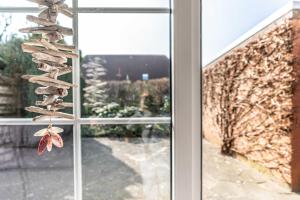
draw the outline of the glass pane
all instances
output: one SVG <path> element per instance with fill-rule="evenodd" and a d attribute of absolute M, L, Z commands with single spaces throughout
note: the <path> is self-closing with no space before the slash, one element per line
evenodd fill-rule
<path fill-rule="evenodd" d="M 34 92 L 37 85 L 22 79 L 21 76 L 25 74 L 39 74 L 43 73 L 37 69 L 35 64 L 32 61 L 31 55 L 23 52 L 20 45 L 25 41 L 37 37 L 30 34 L 21 34 L 18 30 L 21 28 L 36 26 L 35 24 L 26 21 L 26 14 L 22 13 L 0 13 L 0 21 L 6 23 L 0 23 L 0 117 L 34 117 L 31 113 L 24 111 L 25 106 L 34 105 L 36 100 L 42 98 L 41 96 L 37 96 Z M 61 25 L 69 27 L 72 27 L 72 20 L 66 17 L 60 16 L 58 20 Z M 61 79 L 72 83 L 72 74 L 68 74 L 60 77 Z M 63 100 L 66 102 L 72 102 L 72 90 L 70 90 L 68 96 Z M 71 45 L 72 37 L 66 37 L 64 42 Z M 71 61 L 69 60 L 68 64 L 71 65 Z M 67 110 L 67 112 L 72 112 L 72 110 Z"/>
<path fill-rule="evenodd" d="M 109 200 L 122 200 L 126 199 L 137 200 L 145 199 L 154 200 L 170 200 L 171 177 L 170 146 L 170 125 L 88 125 L 82 126 L 82 151 L 83 173 L 83 200 L 98 200 L 102 199 Z"/>
<path fill-rule="evenodd" d="M 0 7 L 37 7 L 37 4 L 35 3 L 30 2 L 27 0 L 14 0 L 10 1 L 0 1 Z M 65 2 L 68 6 L 72 6 L 72 0 L 66 0 Z"/>
<path fill-rule="evenodd" d="M 169 4 L 170 0 L 79 0 L 79 7 L 169 7 Z"/>
<path fill-rule="evenodd" d="M 79 48 L 81 52 L 81 69 L 82 109 L 82 117 L 135 117 L 170 116 L 170 37 L 169 14 L 79 14 Z M 95 30 L 89 25 L 91 20 L 96 21 L 100 28 Z"/>
<path fill-rule="evenodd" d="M 29 199 L 36 200 L 45 199 L 49 200 L 66 199 L 74 199 L 73 162 L 73 141 L 72 126 L 60 126 L 65 132 L 61 135 L 65 146 L 61 149 L 53 148 L 51 152 L 46 152 L 41 157 L 37 153 L 37 148 L 40 137 L 34 137 L 33 133 L 45 127 L 46 126 L 0 126 L 0 178 L 1 182 L 0 187 L 0 199 L 7 200 L 20 200 Z"/>

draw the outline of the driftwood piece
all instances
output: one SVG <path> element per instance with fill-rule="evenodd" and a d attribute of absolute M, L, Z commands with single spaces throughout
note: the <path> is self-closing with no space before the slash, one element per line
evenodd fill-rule
<path fill-rule="evenodd" d="M 61 97 L 64 97 L 68 95 L 68 90 L 60 88 L 52 87 L 38 87 L 35 91 L 36 94 L 41 95 L 49 95 L 47 94 L 57 95 Z"/>
<path fill-rule="evenodd" d="M 57 83 L 47 82 L 48 81 L 33 80 L 30 79 L 29 78 L 30 82 L 38 84 L 44 86 L 55 87 L 65 89 L 70 89 L 70 88 L 69 86 L 59 85 Z"/>
<path fill-rule="evenodd" d="M 50 111 L 58 111 L 64 109 L 65 109 L 65 107 L 59 104 L 51 106 L 49 108 Z"/>
<path fill-rule="evenodd" d="M 50 72 L 56 69 L 59 69 L 58 75 L 56 76 L 59 76 L 70 73 L 71 71 L 72 73 L 72 67 L 68 67 L 70 66 L 62 68 L 54 67 L 50 65 L 48 65 L 44 63 L 45 64 L 40 64 L 37 66 L 39 70 L 46 72 Z M 48 74 L 44 74 L 43 76 L 48 76 Z"/>
<path fill-rule="evenodd" d="M 62 14 L 63 14 L 68 17 L 73 18 L 73 12 L 69 9 L 67 5 L 62 2 L 64 1 L 60 1 L 60 2 L 54 4 L 54 6 L 55 6 L 57 7 L 53 10 L 59 12 Z M 51 16 L 50 17 L 46 11 L 44 11 L 44 12 L 39 15 L 46 18 L 52 17 Z M 38 4 L 42 5 L 49 6 L 52 5 L 47 2 L 42 2 Z M 53 19 L 54 21 L 54 18 Z"/>
<path fill-rule="evenodd" d="M 62 34 L 56 31 L 57 32 L 54 32 L 48 33 L 44 35 L 47 39 L 48 37 L 49 42 L 56 42 L 62 40 L 64 38 Z"/>
<path fill-rule="evenodd" d="M 58 57 L 50 55 L 45 53 L 39 52 L 35 53 L 32 54 L 33 58 L 37 59 L 38 60 L 46 61 L 55 62 L 61 64 L 63 64 L 67 62 L 67 58 L 62 57 Z"/>
<path fill-rule="evenodd" d="M 59 50 L 57 49 L 65 51 L 75 52 L 76 50 L 75 46 L 71 45 L 68 45 L 56 43 L 51 43 L 47 42 L 53 46 L 53 51 L 54 50 Z M 39 40 L 34 40 L 23 43 L 23 44 L 33 46 L 37 46 L 42 47 L 46 45 L 40 40 L 45 40 L 43 39 Z M 52 49 L 52 48 L 48 48 L 51 49 Z"/>
<path fill-rule="evenodd" d="M 40 34 L 45 34 L 54 32 L 56 30 L 50 30 L 44 27 L 28 27 L 30 28 L 25 28 L 19 29 L 19 32 L 23 33 L 27 33 Z"/>
<path fill-rule="evenodd" d="M 61 9 L 58 11 L 66 16 L 71 17 L 69 18 L 73 18 L 73 12 L 71 10 L 67 9 Z"/>
<path fill-rule="evenodd" d="M 55 47 L 61 50 L 72 51 L 73 53 L 76 49 L 75 46 L 71 45 L 67 45 L 63 44 L 56 43 L 58 44 L 55 44 Z"/>
<path fill-rule="evenodd" d="M 51 43 L 46 40 L 43 38 L 39 39 L 38 39 L 30 41 L 23 43 L 24 45 L 29 46 L 46 47 L 44 48 L 50 49 L 55 51 L 59 51 L 60 48 L 57 48 L 55 43 Z"/>
<path fill-rule="evenodd" d="M 31 27 L 19 29 L 20 32 L 25 33 L 29 33 L 42 34 L 47 33 L 58 32 L 64 35 L 73 35 L 73 30 L 69 28 L 64 27 L 57 25 L 50 25 L 52 26 L 36 27 Z"/>
<path fill-rule="evenodd" d="M 29 79 L 30 82 L 42 81 L 45 82 L 56 84 L 58 88 L 63 87 L 76 87 L 76 85 L 74 85 L 74 84 L 63 81 L 50 78 L 45 76 L 41 76 L 37 75 L 38 76 L 34 76 Z"/>
<path fill-rule="evenodd" d="M 67 102 L 62 102 L 61 105 L 65 107 L 69 107 L 69 108 L 73 107 L 73 103 Z"/>
<path fill-rule="evenodd" d="M 72 36 L 73 34 L 73 30 L 70 28 L 65 27 L 57 25 L 55 26 L 54 25 L 54 29 L 56 27 L 56 31 L 57 31 L 63 34 L 63 35 Z"/>
<path fill-rule="evenodd" d="M 48 4 L 46 0 L 26 0 L 30 2 L 39 4 L 41 6 L 49 6 L 49 2 Z"/>
<path fill-rule="evenodd" d="M 62 4 L 66 1 L 64 0 L 47 0 L 47 2 L 54 4 Z"/>
<path fill-rule="evenodd" d="M 52 22 L 51 22 L 46 19 L 37 17 L 31 15 L 27 15 L 26 19 L 31 22 L 35 23 L 39 25 L 48 26 L 52 26 L 56 24 Z"/>
<path fill-rule="evenodd" d="M 57 105 L 62 106 L 64 108 L 72 108 L 73 107 L 73 103 L 63 102 L 59 103 L 57 103 Z M 45 106 L 43 102 L 44 101 L 36 101 L 36 105 L 39 106 Z"/>
<path fill-rule="evenodd" d="M 38 76 L 42 76 L 51 78 L 52 79 L 57 79 L 58 73 L 58 71 L 55 71 L 53 76 L 52 74 L 51 76 L 51 73 L 47 73 L 39 75 Z M 25 75 L 21 76 L 21 78 L 28 80 L 37 76 L 37 75 Z"/>
<path fill-rule="evenodd" d="M 32 61 L 37 64 L 39 65 L 41 64 L 45 64 L 51 66 L 46 68 L 51 68 L 51 69 L 56 68 L 62 69 L 63 68 L 69 68 L 71 67 L 65 64 L 56 63 L 51 61 L 43 60 L 38 60 L 34 58 L 33 57 Z M 44 68 L 46 67 L 38 66 L 38 68 Z M 48 70 L 52 71 L 50 69 Z"/>
<path fill-rule="evenodd" d="M 54 8 L 56 9 L 47 8 L 40 13 L 38 17 L 41 18 L 46 19 L 52 22 L 56 22 L 58 14 L 58 7 Z"/>
<path fill-rule="evenodd" d="M 57 100 L 59 96 L 58 95 L 54 95 L 53 94 L 49 95 L 45 95 L 43 96 L 43 100 L 42 102 L 43 106 L 47 106 L 55 103 Z"/>
<path fill-rule="evenodd" d="M 55 69 L 53 70 L 46 74 L 48 75 L 46 77 L 52 78 L 53 79 L 57 79 L 59 71 L 59 69 Z"/>
<path fill-rule="evenodd" d="M 62 51 L 58 51 L 50 49 L 47 49 L 43 47 L 32 46 L 24 44 L 22 44 L 22 48 L 24 52 L 31 53 L 43 53 L 48 54 L 52 56 L 60 57 L 73 58 L 78 58 L 78 55 L 74 53 L 71 53 Z M 50 44 L 51 46 L 50 42 L 48 45 Z"/>
<path fill-rule="evenodd" d="M 63 118 L 70 119 L 74 119 L 74 116 L 70 114 L 59 112 L 49 111 L 45 109 L 39 107 L 31 106 L 29 107 L 27 107 L 24 109 L 30 112 L 33 112 L 38 113 L 43 115 L 52 116 Z"/>
<path fill-rule="evenodd" d="M 72 72 L 72 67 L 68 67 L 64 68 L 60 68 L 58 73 L 57 76 L 61 76 L 69 73 Z M 48 76 L 46 73 L 45 76 Z"/>
<path fill-rule="evenodd" d="M 55 47 L 56 46 L 50 43 L 46 40 L 42 38 L 40 41 L 41 45 L 48 49 L 50 49 L 54 51 L 60 51 Z"/>

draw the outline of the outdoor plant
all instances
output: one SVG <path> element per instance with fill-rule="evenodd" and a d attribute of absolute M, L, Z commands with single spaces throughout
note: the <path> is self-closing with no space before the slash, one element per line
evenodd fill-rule
<path fill-rule="evenodd" d="M 123 137 L 122 136 L 130 137 L 134 136 L 138 136 L 142 129 L 140 125 L 126 126 L 128 125 L 102 125 L 100 126 L 92 126 L 90 127 L 91 131 L 84 132 L 85 136 L 93 137 L 98 136 Z M 132 106 L 127 107 L 123 107 L 118 104 L 113 102 L 106 105 L 99 109 L 100 112 L 98 113 L 97 117 L 104 118 L 114 118 L 131 117 L 135 116 L 136 117 L 140 117 L 143 115 L 142 114 L 139 110 L 139 108 Z"/>

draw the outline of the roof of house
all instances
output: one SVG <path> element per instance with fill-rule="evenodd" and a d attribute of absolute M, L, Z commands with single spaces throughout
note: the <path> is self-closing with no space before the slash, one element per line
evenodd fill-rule
<path fill-rule="evenodd" d="M 149 79 L 154 79 L 166 77 L 170 77 L 170 62 L 169 58 L 163 55 L 88 55 L 83 58 L 83 64 L 87 64 L 87 63 L 95 58 L 100 58 L 100 62 L 107 71 L 105 76 L 103 76 L 103 80 L 124 80 L 128 77 L 131 81 L 142 80 L 143 74 L 148 74 Z"/>

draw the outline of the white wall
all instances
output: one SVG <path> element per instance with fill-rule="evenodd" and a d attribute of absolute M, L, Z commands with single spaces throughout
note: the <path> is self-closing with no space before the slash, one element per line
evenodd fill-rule
<path fill-rule="evenodd" d="M 203 64 L 204 66 L 215 58 L 217 53 L 219 52 L 244 33 L 246 32 L 277 10 L 286 4 L 289 0 L 202 0 L 203 8 L 203 16 L 202 20 L 203 28 L 202 27 L 203 33 L 202 37 L 203 45 Z"/>

